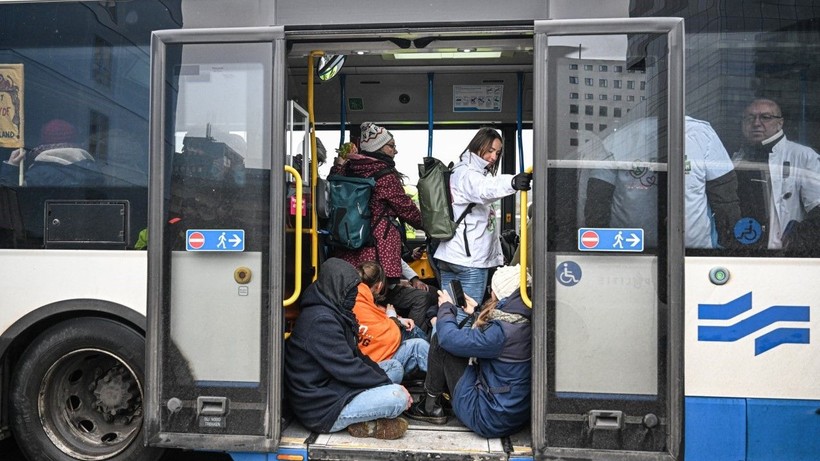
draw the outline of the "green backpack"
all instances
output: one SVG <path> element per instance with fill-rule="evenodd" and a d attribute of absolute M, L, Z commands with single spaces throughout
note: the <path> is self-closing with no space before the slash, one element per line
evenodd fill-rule
<path fill-rule="evenodd" d="M 372 215 L 369 202 L 377 179 L 384 175 L 395 171 L 392 167 L 377 172 L 372 177 L 355 177 L 336 174 L 327 177 L 327 200 L 329 216 L 326 229 L 329 235 L 327 242 L 332 246 L 355 250 L 373 244 L 371 228 Z"/>
<path fill-rule="evenodd" d="M 462 214 L 455 221 L 452 206 L 452 198 L 450 190 L 450 177 L 452 173 L 452 166 L 446 166 L 439 160 L 433 157 L 426 157 L 423 163 L 418 165 L 419 171 L 419 180 L 417 184 L 419 205 L 425 232 L 429 237 L 435 240 L 444 241 L 452 239 L 459 225 L 476 204 L 470 203 Z"/>

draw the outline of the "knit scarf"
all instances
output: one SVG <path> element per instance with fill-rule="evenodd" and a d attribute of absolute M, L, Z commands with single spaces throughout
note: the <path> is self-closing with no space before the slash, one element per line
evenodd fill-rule
<path fill-rule="evenodd" d="M 490 320 L 496 320 L 512 324 L 517 324 L 528 323 L 531 321 L 524 316 L 520 314 L 510 313 L 502 311 L 495 309 L 488 316 Z"/>
<path fill-rule="evenodd" d="M 375 152 L 370 152 L 364 151 L 360 154 L 376 159 L 385 163 L 390 167 L 395 168 L 395 162 L 394 158 L 384 153 L 379 151 Z"/>

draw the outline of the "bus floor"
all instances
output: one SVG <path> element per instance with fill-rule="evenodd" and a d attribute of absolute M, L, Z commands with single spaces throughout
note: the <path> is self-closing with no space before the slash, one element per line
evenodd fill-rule
<path fill-rule="evenodd" d="M 474 433 L 459 422 L 456 418 L 451 416 L 446 425 L 437 425 L 408 419 L 409 427 L 404 436 L 396 440 L 383 440 L 372 438 L 358 438 L 350 436 L 346 430 L 329 434 L 312 433 L 293 420 L 283 431 L 280 446 L 307 447 L 310 460 L 349 460 L 353 461 L 376 460 L 425 460 L 434 459 L 438 461 L 459 460 L 494 460 L 505 461 L 516 458 L 532 459 L 529 426 L 510 437 L 487 439 Z"/>

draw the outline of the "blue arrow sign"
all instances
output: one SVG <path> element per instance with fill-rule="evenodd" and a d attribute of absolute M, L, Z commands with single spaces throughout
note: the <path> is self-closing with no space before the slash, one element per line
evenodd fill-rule
<path fill-rule="evenodd" d="M 643 229 L 629 228 L 579 228 L 578 233 L 578 251 L 585 251 L 631 252 L 642 252 L 644 248 L 644 233 Z"/>
<path fill-rule="evenodd" d="M 232 252 L 240 252 L 244 251 L 245 243 L 245 231 L 236 229 L 190 229 L 186 231 L 186 251 Z"/>

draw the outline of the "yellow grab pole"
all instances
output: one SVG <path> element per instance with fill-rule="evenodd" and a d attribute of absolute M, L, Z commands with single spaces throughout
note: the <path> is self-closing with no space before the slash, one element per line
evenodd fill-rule
<path fill-rule="evenodd" d="M 301 293 L 302 249 L 302 218 L 303 206 L 302 208 L 303 193 L 302 189 L 303 185 L 302 179 L 299 173 L 293 167 L 285 165 L 284 170 L 294 176 L 295 180 L 296 197 L 295 210 L 295 231 L 294 235 L 295 241 L 295 256 L 294 277 L 295 283 L 294 290 L 291 296 L 283 302 L 283 307 L 291 306 L 299 297 Z"/>
<path fill-rule="evenodd" d="M 521 191 L 520 200 L 520 238 L 520 247 L 519 251 L 520 259 L 520 285 L 519 289 L 522 300 L 529 308 L 532 308 L 532 302 L 527 293 L 527 253 L 528 239 L 526 227 L 528 220 L 527 211 L 528 207 L 527 205 L 528 191 Z M 530 174 L 534 168 L 529 167 L 525 171 Z"/>
<path fill-rule="evenodd" d="M 311 148 L 311 174 L 310 178 L 311 190 L 311 262 L 313 269 L 313 282 L 318 278 L 318 218 L 316 210 L 316 186 L 318 179 L 318 169 L 317 146 L 315 128 L 314 101 L 314 58 L 323 56 L 325 52 L 317 50 L 309 52 L 308 61 L 308 101 L 309 124 Z"/>

